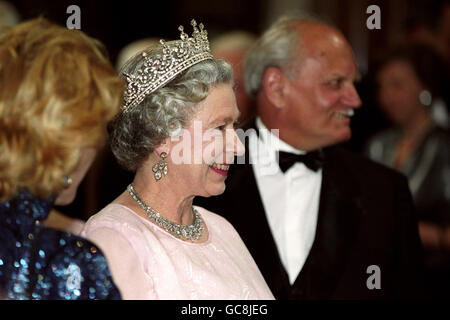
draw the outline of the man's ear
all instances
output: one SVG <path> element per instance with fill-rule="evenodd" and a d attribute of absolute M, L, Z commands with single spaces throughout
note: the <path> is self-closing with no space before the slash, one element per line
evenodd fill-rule
<path fill-rule="evenodd" d="M 285 102 L 286 78 L 281 69 L 274 67 L 270 67 L 265 70 L 262 83 L 264 93 L 269 101 L 277 108 L 284 108 Z"/>

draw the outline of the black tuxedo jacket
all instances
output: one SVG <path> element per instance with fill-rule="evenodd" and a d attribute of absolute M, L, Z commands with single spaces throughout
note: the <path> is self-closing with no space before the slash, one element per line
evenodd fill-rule
<path fill-rule="evenodd" d="M 225 217 L 233 224 L 247 246 L 270 288 L 277 299 L 362 299 L 385 298 L 422 298 L 422 251 L 412 199 L 405 177 L 392 170 L 338 147 L 324 148 L 325 157 L 316 235 L 308 257 L 295 282 L 291 285 L 281 260 L 268 223 L 251 164 L 236 164 L 231 166 L 226 183 L 226 191 L 220 196 L 195 199 L 197 204 Z M 373 283 L 371 277 L 375 272 L 367 267 L 372 265 L 379 266 L 381 288 L 368 289 L 367 282 Z"/>

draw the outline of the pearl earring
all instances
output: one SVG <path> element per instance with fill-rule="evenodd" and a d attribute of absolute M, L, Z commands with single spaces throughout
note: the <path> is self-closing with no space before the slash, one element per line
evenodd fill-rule
<path fill-rule="evenodd" d="M 73 183 L 71 182 L 73 182 L 71 177 L 69 176 L 65 176 L 63 179 L 64 183 L 64 187 L 67 188 Z"/>

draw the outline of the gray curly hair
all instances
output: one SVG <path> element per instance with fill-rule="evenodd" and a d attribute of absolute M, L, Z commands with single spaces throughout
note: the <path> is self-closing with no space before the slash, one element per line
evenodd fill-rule
<path fill-rule="evenodd" d="M 108 124 L 109 141 L 112 152 L 121 166 L 130 171 L 136 171 L 151 152 L 167 138 L 176 134 L 183 128 L 187 127 L 197 111 L 197 105 L 207 97 L 211 89 L 222 83 L 233 85 L 233 72 L 231 67 L 226 61 L 219 59 L 205 60 L 190 67 L 165 86 L 160 88 L 149 95 L 138 105 L 126 112 L 120 112 Z M 142 51 L 125 63 L 120 72 L 120 77 L 125 78 L 125 74 L 136 74 L 143 64 Z M 162 47 L 158 44 L 146 49 L 147 56 L 153 56 L 162 53 Z"/>

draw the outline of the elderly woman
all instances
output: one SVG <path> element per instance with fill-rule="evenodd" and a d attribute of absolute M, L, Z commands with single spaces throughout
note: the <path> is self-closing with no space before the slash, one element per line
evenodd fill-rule
<path fill-rule="evenodd" d="M 59 27 L 43 19 L 36 19 L 13 27 L 0 38 L 0 278 L 0 299 L 119 299 L 120 295 L 112 280 L 105 258 L 99 249 L 89 241 L 80 237 L 46 227 L 42 223 L 47 217 L 53 205 L 66 205 L 73 201 L 77 188 L 91 164 L 106 135 L 106 124 L 119 110 L 123 81 L 118 77 L 102 51 L 102 45 L 79 31 Z"/>
<path fill-rule="evenodd" d="M 136 172 L 134 180 L 120 196 L 86 223 L 84 234 L 97 243 L 104 251 L 110 264 L 113 277 L 125 299 L 274 299 L 253 259 L 234 228 L 223 218 L 202 208 L 191 205 L 195 196 L 209 197 L 224 192 L 228 167 L 234 157 L 243 153 L 243 147 L 236 135 L 233 126 L 239 115 L 232 86 L 233 80 L 232 69 L 226 61 L 214 59 L 210 52 L 206 31 L 192 20 L 194 31 L 191 38 L 180 27 L 181 40 L 158 44 L 135 56 L 125 64 L 122 73 L 128 83 L 123 110 L 108 126 L 112 150 L 121 165 Z"/>

